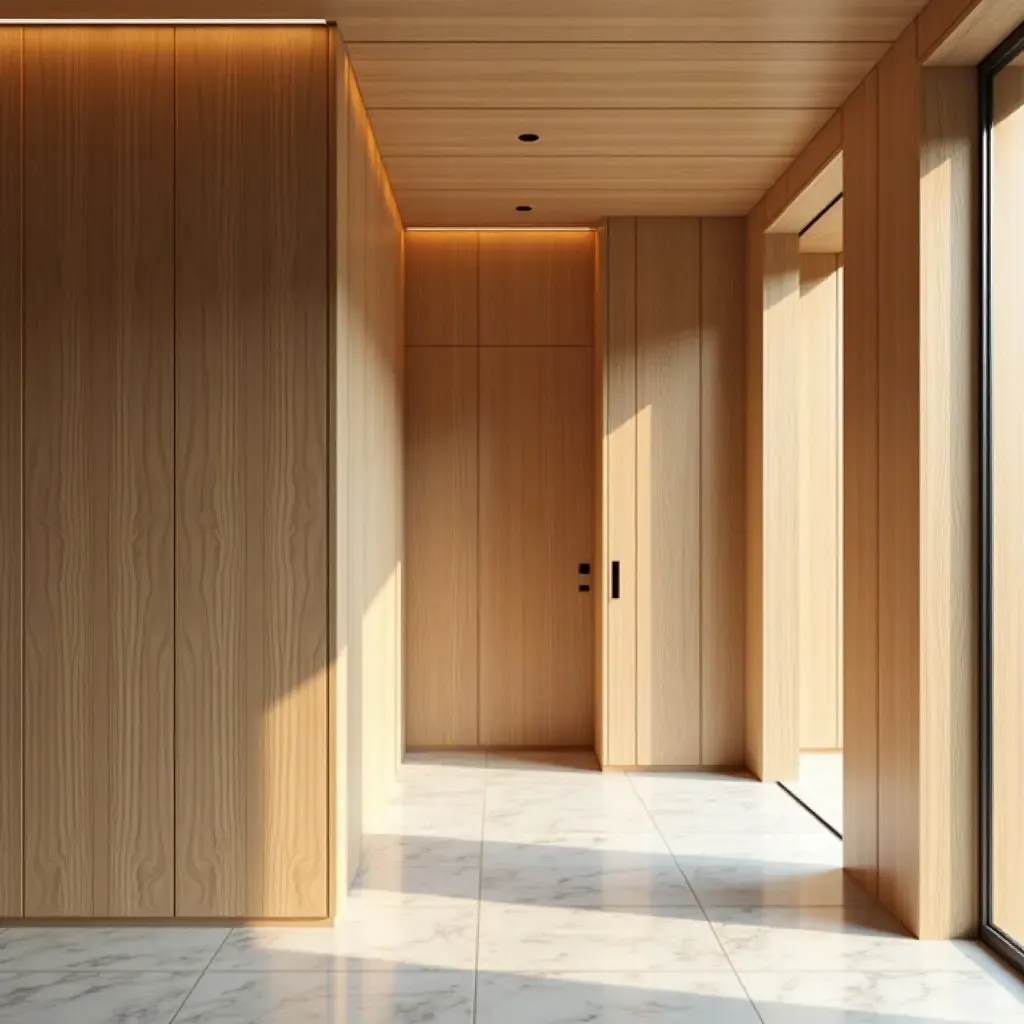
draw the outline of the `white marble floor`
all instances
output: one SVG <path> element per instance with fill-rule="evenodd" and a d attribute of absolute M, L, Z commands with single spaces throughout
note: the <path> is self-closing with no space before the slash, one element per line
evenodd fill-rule
<path fill-rule="evenodd" d="M 331 929 L 10 929 L 0 933 L 0 1021 L 4 1024 L 466 1024 L 614 1024 L 635 1020 L 697 1024 L 975 1024 L 1024 1022 L 1024 985 L 974 943 L 916 943 L 842 878 L 840 843 L 778 787 L 711 775 L 599 775 L 573 756 L 536 760 L 467 756 L 415 759 L 404 767 L 398 791 L 367 842 L 368 863 L 341 921 Z"/>

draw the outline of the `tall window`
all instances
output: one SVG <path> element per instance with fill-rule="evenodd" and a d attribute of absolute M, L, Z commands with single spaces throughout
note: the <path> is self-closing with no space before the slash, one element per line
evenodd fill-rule
<path fill-rule="evenodd" d="M 985 938 L 1024 970 L 1024 25 L 982 65 L 985 192 L 983 379 L 984 397 L 982 643 L 983 665 L 983 924 Z"/>

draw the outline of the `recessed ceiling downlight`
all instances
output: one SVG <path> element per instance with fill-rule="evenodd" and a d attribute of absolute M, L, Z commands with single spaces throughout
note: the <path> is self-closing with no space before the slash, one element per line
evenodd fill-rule
<path fill-rule="evenodd" d="M 540 137 L 537 133 L 523 133 L 518 136 L 519 141 L 526 143 L 534 143 L 539 141 Z"/>
<path fill-rule="evenodd" d="M 531 212 L 533 208 L 529 205 L 517 205 L 515 209 L 518 212 Z"/>

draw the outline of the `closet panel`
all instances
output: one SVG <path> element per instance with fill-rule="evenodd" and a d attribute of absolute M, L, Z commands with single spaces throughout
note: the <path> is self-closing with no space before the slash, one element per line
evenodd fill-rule
<path fill-rule="evenodd" d="M 21 112 L 22 30 L 0 28 L 0 161 L 0 327 L 0 917 L 22 914 L 23 801 L 22 750 L 23 680 L 22 665 L 22 383 Z"/>
<path fill-rule="evenodd" d="M 594 353 L 592 347 L 480 349 L 480 743 L 495 746 L 590 745 L 593 741 L 594 677 L 594 618 L 591 593 L 578 592 L 579 565 L 594 560 Z"/>
<path fill-rule="evenodd" d="M 26 916 L 168 916 L 173 914 L 173 330 L 173 32 L 148 28 L 50 28 L 25 31 L 24 117 L 25 550 L 25 846 L 31 853 L 25 868 Z"/>
<path fill-rule="evenodd" d="M 680 218 L 640 218 L 637 223 L 637 685 L 637 758 L 640 765 L 695 765 L 701 762 L 701 416 L 700 220 Z"/>
<path fill-rule="evenodd" d="M 476 346 L 478 342 L 478 234 L 470 231 L 412 231 L 405 234 L 406 279 L 405 283 L 406 307 L 405 344 L 409 346 Z"/>
<path fill-rule="evenodd" d="M 311 28 L 186 28 L 177 30 L 176 561 L 177 692 L 176 753 L 177 912 L 186 917 L 320 918 L 327 913 L 327 647 L 328 43 L 326 31 Z"/>
<path fill-rule="evenodd" d="M 406 741 L 409 746 L 475 746 L 478 741 L 478 596 L 477 592 L 478 464 L 478 350 L 451 347 L 410 349 L 407 353 L 405 480 L 407 589 L 406 610 Z"/>

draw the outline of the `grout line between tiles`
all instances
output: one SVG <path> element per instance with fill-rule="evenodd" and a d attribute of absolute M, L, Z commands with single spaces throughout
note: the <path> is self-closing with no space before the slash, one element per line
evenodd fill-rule
<path fill-rule="evenodd" d="M 650 820 L 691 891 L 697 906 L 702 914 L 712 933 L 719 948 L 746 997 L 748 1002 L 761 1024 L 765 1024 L 764 1019 L 752 998 L 737 968 L 725 948 L 723 943 L 694 887 L 678 862 L 666 837 L 662 832 L 654 815 L 636 788 L 630 771 L 625 774 L 630 784 L 647 813 Z"/>
<path fill-rule="evenodd" d="M 183 1000 L 181 1004 L 170 1019 L 168 1024 L 175 1024 L 190 998 L 208 972 L 216 957 L 221 951 L 234 930 L 229 927 L 221 942 Z"/>

